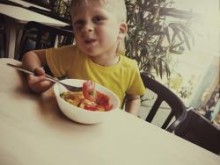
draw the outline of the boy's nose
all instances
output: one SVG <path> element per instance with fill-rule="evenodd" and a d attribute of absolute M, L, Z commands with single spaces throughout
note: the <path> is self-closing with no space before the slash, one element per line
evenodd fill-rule
<path fill-rule="evenodd" d="M 85 22 L 84 28 L 83 26 L 82 32 L 89 32 L 93 31 L 94 27 L 92 23 L 91 22 L 87 22 L 86 24 Z"/>

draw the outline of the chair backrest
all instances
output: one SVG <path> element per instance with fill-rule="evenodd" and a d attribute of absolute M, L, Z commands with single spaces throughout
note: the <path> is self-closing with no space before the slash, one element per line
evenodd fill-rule
<path fill-rule="evenodd" d="M 197 113 L 193 110 L 189 110 L 187 113 L 187 117 L 186 118 L 175 131 L 176 135 L 177 135 L 189 141 L 206 149 L 217 154 L 220 154 L 220 129 L 215 126 L 208 120 L 203 117 L 199 114 Z"/>
<path fill-rule="evenodd" d="M 60 46 L 72 44 L 74 40 L 74 36 L 72 31 L 70 30 L 62 29 L 60 28 L 47 25 L 32 21 L 30 22 L 29 22 L 24 26 L 23 31 L 20 42 L 20 46 L 18 51 L 18 55 L 16 55 L 16 59 L 21 60 L 23 56 L 24 53 L 30 50 L 47 48 L 56 47 L 60 47 Z"/>
<path fill-rule="evenodd" d="M 6 24 L 3 17 L 2 16 L 1 14 L 0 16 L 0 58 L 2 58 L 6 57 Z"/>
<path fill-rule="evenodd" d="M 144 84 L 148 92 L 150 89 L 154 94 L 155 95 L 154 97 L 156 98 L 154 102 L 153 102 L 148 114 L 145 120 L 149 122 L 152 122 L 158 111 L 159 110 L 163 110 L 165 109 L 160 109 L 163 102 L 165 102 L 168 107 L 167 111 L 169 111 L 167 116 L 161 128 L 162 128 L 170 132 L 174 132 L 175 130 L 184 119 L 185 119 L 186 115 L 186 109 L 184 104 L 176 94 L 175 94 L 169 89 L 168 88 L 157 81 L 149 77 L 148 76 L 146 73 L 141 73 L 141 76 Z"/>

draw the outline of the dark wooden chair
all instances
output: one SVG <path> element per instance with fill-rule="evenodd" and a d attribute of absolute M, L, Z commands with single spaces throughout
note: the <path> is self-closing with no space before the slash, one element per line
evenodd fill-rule
<path fill-rule="evenodd" d="M 28 22 L 24 27 L 23 32 L 21 38 L 20 45 L 16 59 L 21 60 L 23 56 L 24 53 L 31 50 L 47 48 L 56 47 L 60 47 L 60 46 L 72 44 L 74 40 L 74 36 L 72 31 L 56 27 L 50 26 L 36 22 L 32 21 L 30 22 Z"/>
<path fill-rule="evenodd" d="M 220 154 L 220 129 L 218 128 L 214 125 L 208 120 L 193 110 L 189 110 L 187 113 L 187 117 L 186 118 L 175 131 L 176 135 L 177 135 L 189 141 L 206 149 L 217 154 Z"/>
<path fill-rule="evenodd" d="M 5 27 L 0 25 L 0 58 L 2 58 L 6 57 L 6 34 Z"/>
<path fill-rule="evenodd" d="M 158 111 L 163 110 L 165 109 L 161 109 L 161 107 L 162 103 L 165 102 L 168 107 L 165 110 L 169 111 L 167 116 L 161 128 L 166 130 L 170 132 L 175 132 L 175 130 L 179 125 L 186 117 L 186 108 L 185 106 L 178 96 L 174 94 L 171 90 L 157 81 L 151 78 L 145 73 L 141 73 L 141 76 L 144 84 L 146 88 L 147 92 L 152 91 L 154 94 L 154 101 L 152 104 L 148 114 L 145 120 L 148 122 L 152 122 L 152 121 L 156 116 Z M 144 100 L 143 96 L 141 100 Z M 150 107 L 146 107 L 144 108 L 148 108 Z"/>
<path fill-rule="evenodd" d="M 2 58 L 6 57 L 6 25 L 3 17 L 0 15 L 0 58 Z"/>

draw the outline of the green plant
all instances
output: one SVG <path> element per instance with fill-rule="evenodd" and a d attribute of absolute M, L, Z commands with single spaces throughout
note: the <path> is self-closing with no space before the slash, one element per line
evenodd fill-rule
<path fill-rule="evenodd" d="M 70 6 L 71 0 L 50 0 L 51 8 L 51 12 L 58 16 L 62 18 L 65 18 L 67 22 L 70 22 L 71 18 L 70 17 Z"/>
<path fill-rule="evenodd" d="M 152 76 L 154 76 L 154 72 L 162 78 L 165 73 L 168 78 L 170 76 L 171 72 L 169 64 L 171 58 L 170 54 L 183 54 L 186 49 L 190 50 L 193 42 L 193 38 L 192 33 L 189 26 L 191 18 L 191 13 L 187 12 L 181 12 L 171 8 L 173 1 L 161 0 L 125 0 L 128 12 L 127 17 L 127 21 L 129 30 L 128 32 L 128 36 L 125 41 L 126 52 L 126 56 L 135 59 L 138 63 L 140 70 L 146 72 Z M 167 21 L 167 16 L 178 17 L 177 21 Z"/>

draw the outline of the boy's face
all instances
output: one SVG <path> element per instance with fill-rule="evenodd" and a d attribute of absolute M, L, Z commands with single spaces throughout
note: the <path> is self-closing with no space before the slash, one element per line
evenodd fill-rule
<path fill-rule="evenodd" d="M 98 4 L 91 4 L 93 5 L 88 5 L 83 7 L 79 7 L 73 11 L 72 15 L 72 22 L 75 35 L 75 37 L 76 43 L 80 50 L 87 55 L 94 57 L 96 57 L 102 55 L 107 55 L 115 53 L 116 51 L 119 40 L 124 38 L 125 34 L 126 36 L 127 28 L 126 23 L 122 23 L 117 19 L 116 15 L 115 15 L 106 8 Z"/>

